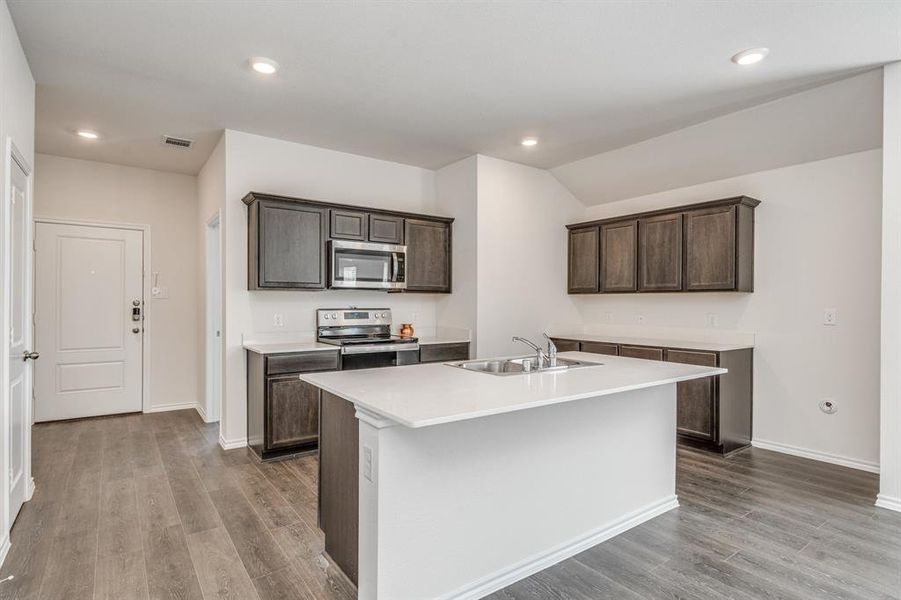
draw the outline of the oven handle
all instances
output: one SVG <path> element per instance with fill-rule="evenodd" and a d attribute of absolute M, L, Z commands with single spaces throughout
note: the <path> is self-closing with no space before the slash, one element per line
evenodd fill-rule
<path fill-rule="evenodd" d="M 418 351 L 420 347 L 418 343 L 410 343 L 389 344 L 374 344 L 354 345 L 344 346 L 341 351 L 343 355 L 360 354 L 386 353 L 400 351 Z"/>

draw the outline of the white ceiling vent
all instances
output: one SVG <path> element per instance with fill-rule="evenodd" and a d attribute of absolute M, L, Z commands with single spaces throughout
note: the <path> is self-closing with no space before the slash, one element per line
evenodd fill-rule
<path fill-rule="evenodd" d="M 188 149 L 193 146 L 194 141 L 189 139 L 176 137 L 167 135 L 163 135 L 162 140 L 163 144 L 172 146 L 180 148 Z"/>

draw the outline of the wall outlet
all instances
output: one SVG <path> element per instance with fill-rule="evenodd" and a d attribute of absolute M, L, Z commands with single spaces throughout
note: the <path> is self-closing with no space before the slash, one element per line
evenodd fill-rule
<path fill-rule="evenodd" d="M 714 328 L 719 326 L 719 319 L 717 313 L 707 313 L 706 318 L 706 323 L 707 327 Z"/>
<path fill-rule="evenodd" d="M 273 318 L 273 326 L 276 327 L 283 327 L 284 325 L 284 319 L 282 314 L 280 313 L 274 313 Z"/>
<path fill-rule="evenodd" d="M 372 471 L 373 465 L 372 449 L 368 446 L 364 446 L 363 449 L 364 458 L 363 473 L 366 480 L 373 481 Z"/>
<path fill-rule="evenodd" d="M 833 308 L 825 308 L 823 315 L 823 325 L 829 326 L 833 326 L 837 325 L 837 309 Z"/>
<path fill-rule="evenodd" d="M 613 320 L 613 313 L 611 312 L 605 312 L 604 315 L 604 319 L 607 323 L 611 323 Z"/>
<path fill-rule="evenodd" d="M 818 405 L 821 411 L 826 414 L 835 414 L 837 411 L 837 406 L 835 402 L 832 398 L 825 398 L 820 401 Z"/>
<path fill-rule="evenodd" d="M 645 322 L 645 315 L 640 313 L 637 316 L 636 320 L 639 325 L 643 325 Z"/>

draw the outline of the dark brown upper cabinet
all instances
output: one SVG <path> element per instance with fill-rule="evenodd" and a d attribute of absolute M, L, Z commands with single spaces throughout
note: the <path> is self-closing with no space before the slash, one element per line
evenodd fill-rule
<path fill-rule="evenodd" d="M 568 293 L 595 293 L 599 291 L 599 227 L 589 227 L 570 230 L 568 236 Z"/>
<path fill-rule="evenodd" d="M 631 220 L 622 222 L 604 224 L 600 226 L 600 291 L 605 293 L 618 292 L 637 292 L 637 221 Z"/>
<path fill-rule="evenodd" d="M 451 278 L 452 218 L 337 204 L 254 192 L 250 192 L 242 200 L 248 207 L 248 289 L 319 290 L 328 288 L 328 239 L 364 241 L 407 246 L 406 266 L 407 292 L 451 293 Z"/>
<path fill-rule="evenodd" d="M 326 266 L 327 210 L 323 208 L 275 200 L 260 200 L 249 207 L 248 252 L 249 256 L 248 289 L 324 289 L 326 285 Z"/>
<path fill-rule="evenodd" d="M 415 219 L 405 219 L 405 241 L 407 248 L 406 265 L 407 291 L 447 293 L 451 291 L 451 232 L 450 223 Z"/>
<path fill-rule="evenodd" d="M 722 206 L 684 212 L 685 250 L 685 269 L 684 290 L 689 291 L 737 291 L 752 292 L 754 288 L 753 250 L 754 226 L 753 206 L 735 204 L 730 206 Z"/>
<path fill-rule="evenodd" d="M 638 290 L 644 292 L 682 291 L 682 251 L 683 235 L 681 214 L 650 217 L 639 220 L 639 257 Z"/>
<path fill-rule="evenodd" d="M 746 195 L 684 206 L 569 225 L 568 264 L 568 293 L 679 292 L 722 291 L 752 292 L 754 288 L 754 210 L 761 202 Z M 598 251 L 591 240 L 591 231 L 598 230 Z M 594 266 L 597 262 L 597 286 L 594 285 Z"/>
<path fill-rule="evenodd" d="M 369 241 L 381 243 L 401 245 L 404 241 L 404 219 L 400 217 L 374 214 L 369 214 Z"/>
<path fill-rule="evenodd" d="M 367 241 L 369 230 L 369 217 L 366 213 L 333 209 L 330 212 L 330 237 L 333 239 L 339 239 L 363 241 Z"/>

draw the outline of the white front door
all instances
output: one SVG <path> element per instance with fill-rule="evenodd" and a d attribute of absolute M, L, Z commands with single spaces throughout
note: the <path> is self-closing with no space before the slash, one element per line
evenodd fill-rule
<path fill-rule="evenodd" d="M 143 265 L 143 232 L 139 230 L 100 226 L 76 225 L 38 222 L 35 231 L 35 336 L 42 355 L 35 369 L 35 421 L 45 421 L 142 411 Z"/>
<path fill-rule="evenodd" d="M 30 200 L 27 175 L 16 161 L 12 159 L 9 202 L 10 233 L 8 246 L 10 283 L 9 380 L 10 421 L 9 444 L 9 472 L 10 484 L 9 523 L 14 521 L 29 492 L 30 430 L 31 425 L 30 410 L 32 399 L 31 387 L 33 358 L 37 355 L 32 353 L 31 302 L 30 268 L 31 264 L 30 233 Z"/>

